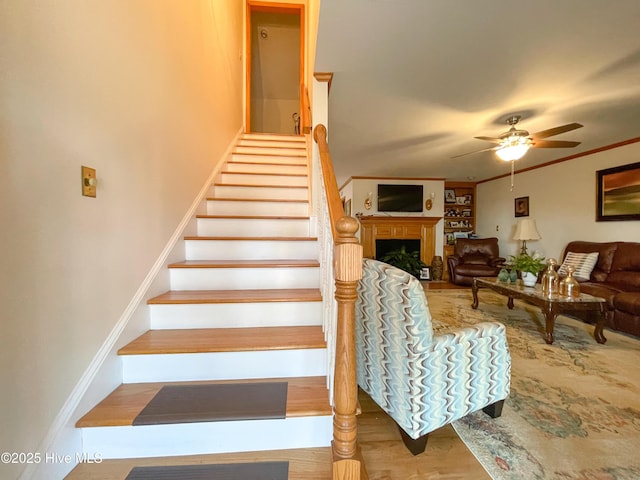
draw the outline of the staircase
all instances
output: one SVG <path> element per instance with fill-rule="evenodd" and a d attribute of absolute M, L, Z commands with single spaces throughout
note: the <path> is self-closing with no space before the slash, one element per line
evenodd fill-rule
<path fill-rule="evenodd" d="M 332 438 L 332 414 L 327 386 L 327 351 L 322 327 L 318 239 L 311 236 L 307 147 L 304 137 L 246 134 L 241 137 L 213 186 L 205 214 L 197 216 L 197 236 L 185 237 L 185 260 L 169 265 L 170 291 L 149 300 L 151 329 L 121 349 L 123 383 L 76 423 L 82 432 L 84 452 L 89 455 L 99 452 L 103 459 L 124 459 L 328 447 Z M 263 382 L 275 379 L 288 382 L 286 419 L 223 421 L 153 425 L 133 425 L 134 419 L 164 385 Z"/>

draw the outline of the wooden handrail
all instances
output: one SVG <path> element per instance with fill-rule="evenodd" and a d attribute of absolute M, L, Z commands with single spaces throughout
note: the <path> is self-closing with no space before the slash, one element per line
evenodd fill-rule
<path fill-rule="evenodd" d="M 311 133 L 311 125 L 312 125 L 310 101 L 308 88 L 302 83 L 300 92 L 302 105 L 301 108 L 301 133 L 306 134 Z"/>
<path fill-rule="evenodd" d="M 337 305 L 337 316 L 334 377 L 333 384 L 334 399 L 333 416 L 333 440 L 332 444 L 333 462 L 332 480 L 362 480 L 368 477 L 357 443 L 357 420 L 356 416 L 358 403 L 357 392 L 355 334 L 355 305 L 357 297 L 357 285 L 362 275 L 363 249 L 356 236 L 359 224 L 355 218 L 345 215 L 338 188 L 327 142 L 327 130 L 322 124 L 314 127 L 314 138 L 319 147 L 320 160 L 334 245 L 334 253 L 333 257 L 335 284 L 335 297 Z"/>
<path fill-rule="evenodd" d="M 328 207 L 330 220 L 334 242 L 338 240 L 338 233 L 336 229 L 336 225 L 339 219 L 345 216 L 344 209 L 341 200 L 329 149 L 327 141 L 327 131 L 325 126 L 321 124 L 314 128 L 313 136 L 317 144 L 318 144 L 325 190 L 328 203 Z"/>

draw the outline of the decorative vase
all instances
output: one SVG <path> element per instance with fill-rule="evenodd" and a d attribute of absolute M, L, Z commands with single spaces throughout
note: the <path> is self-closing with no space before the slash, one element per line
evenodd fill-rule
<path fill-rule="evenodd" d="M 523 281 L 523 285 L 530 287 L 536 286 L 535 285 L 537 281 L 537 275 L 533 273 L 529 272 L 521 272 L 521 276 Z"/>
<path fill-rule="evenodd" d="M 568 266 L 566 270 L 567 270 L 567 275 L 564 279 L 559 282 L 559 291 L 560 295 L 568 297 L 580 297 L 580 286 L 576 279 L 573 276 L 575 269 L 573 266 Z"/>
<path fill-rule="evenodd" d="M 508 282 L 510 281 L 510 277 L 509 273 L 506 268 L 502 268 L 499 273 L 497 277 L 498 281 L 503 282 Z"/>
<path fill-rule="evenodd" d="M 431 265 L 431 271 L 433 281 L 438 281 L 442 280 L 443 272 L 443 261 L 441 256 L 437 255 L 433 257 Z"/>
<path fill-rule="evenodd" d="M 511 269 L 509 273 L 509 279 L 511 283 L 516 283 L 516 282 L 518 278 L 517 272 L 515 269 Z"/>
<path fill-rule="evenodd" d="M 555 259 L 551 258 L 547 260 L 547 268 L 545 272 L 542 277 L 542 291 L 545 296 L 551 296 L 559 292 L 559 276 L 555 269 L 557 263 Z"/>

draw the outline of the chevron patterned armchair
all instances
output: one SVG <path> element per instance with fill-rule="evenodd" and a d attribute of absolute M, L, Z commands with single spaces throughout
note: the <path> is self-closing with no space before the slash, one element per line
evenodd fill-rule
<path fill-rule="evenodd" d="M 424 292 L 418 280 L 402 270 L 375 260 L 363 259 L 363 277 L 359 284 L 356 306 L 356 347 L 358 384 L 398 424 L 405 444 L 414 455 L 424 452 L 428 433 L 480 409 L 494 418 L 500 416 L 504 399 L 509 395 L 511 360 L 503 324 L 496 322 L 486 322 L 434 336 L 431 317 Z"/>

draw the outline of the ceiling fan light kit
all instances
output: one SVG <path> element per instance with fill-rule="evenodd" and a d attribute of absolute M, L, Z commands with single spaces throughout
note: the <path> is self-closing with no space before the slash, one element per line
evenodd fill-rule
<path fill-rule="evenodd" d="M 526 141 L 524 142 L 518 141 L 517 143 L 511 144 L 504 146 L 496 151 L 497 156 L 504 161 L 513 161 L 521 159 L 526 153 L 529 149 L 529 146 Z"/>

